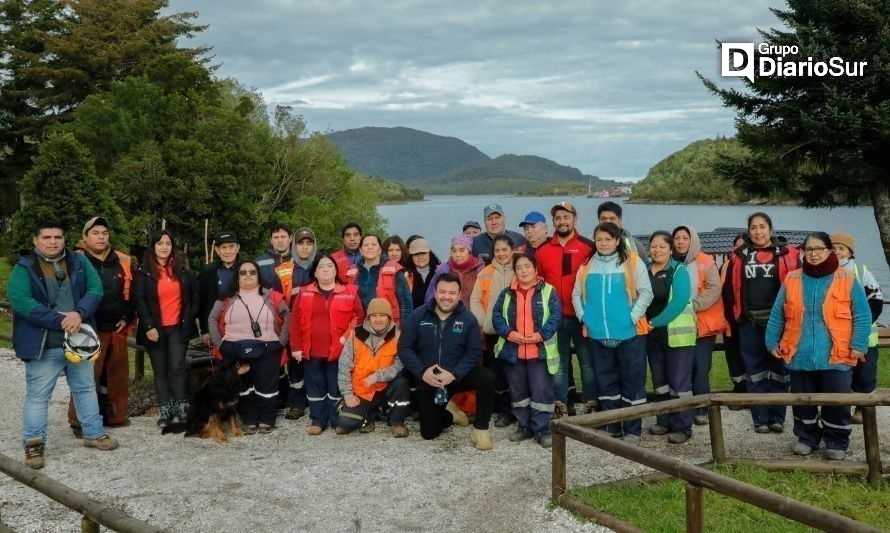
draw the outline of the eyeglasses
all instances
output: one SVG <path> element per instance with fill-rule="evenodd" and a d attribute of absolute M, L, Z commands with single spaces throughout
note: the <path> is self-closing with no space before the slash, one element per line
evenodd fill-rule
<path fill-rule="evenodd" d="M 257 270 L 252 269 L 250 270 L 241 270 L 239 271 L 239 275 L 244 276 L 254 276 L 257 274 Z"/>
<path fill-rule="evenodd" d="M 811 248 L 809 247 L 804 250 L 806 254 L 820 254 L 828 250 L 828 248 L 826 247 L 813 247 Z"/>

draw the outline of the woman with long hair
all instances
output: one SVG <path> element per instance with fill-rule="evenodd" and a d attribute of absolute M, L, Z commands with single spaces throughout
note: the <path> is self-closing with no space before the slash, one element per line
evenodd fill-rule
<path fill-rule="evenodd" d="M 731 288 L 723 293 L 731 299 L 723 303 L 732 309 L 732 315 L 738 324 L 740 352 L 747 376 L 747 392 L 760 394 L 786 392 L 788 388 L 788 371 L 782 362 L 771 356 L 764 342 L 769 317 L 782 283 L 789 272 L 798 269 L 800 265 L 799 251 L 782 238 L 774 235 L 772 220 L 766 213 L 756 212 L 748 217 L 748 240 L 733 250 L 725 281 Z M 786 413 L 786 406 L 752 406 L 750 410 L 755 431 L 759 433 L 783 433 Z"/>
<path fill-rule="evenodd" d="M 597 252 L 579 269 L 573 291 L 573 302 L 577 317 L 583 323 L 582 334 L 588 339 L 599 395 L 599 408 L 604 411 L 645 403 L 646 356 L 645 336 L 648 330 L 644 315 L 653 297 L 651 285 L 645 265 L 636 251 L 629 251 L 619 227 L 610 221 L 596 225 L 594 236 Z M 631 444 L 640 443 L 641 419 L 635 419 L 605 426 L 604 430 Z"/>
<path fill-rule="evenodd" d="M 176 417 L 183 423 L 187 422 L 188 412 L 187 371 L 185 360 L 188 341 L 199 336 L 195 321 L 199 304 L 199 294 L 197 280 L 175 251 L 175 240 L 168 230 L 157 230 L 152 233 L 134 284 L 133 289 L 138 319 L 137 342 L 148 351 L 154 375 L 154 385 L 159 407 L 157 425 L 162 428 L 170 425 Z"/>
<path fill-rule="evenodd" d="M 770 354 L 787 367 L 790 373 L 790 390 L 794 393 L 851 393 L 852 368 L 862 363 L 868 349 L 871 314 L 864 290 L 854 272 L 839 266 L 839 260 L 832 250 L 833 243 L 827 234 L 815 231 L 804 240 L 804 256 L 802 268 L 791 272 L 786 276 L 772 309 L 766 330 L 765 344 Z M 851 414 L 848 406 L 793 406 L 794 433 L 798 440 L 792 447 L 793 454 L 808 456 L 824 442 L 824 457 L 829 460 L 843 460 L 848 447 L 851 428 Z"/>
<path fill-rule="evenodd" d="M 288 342 L 290 313 L 286 298 L 277 290 L 263 289 L 260 285 L 258 264 L 252 259 L 239 263 L 230 290 L 218 299 L 211 310 L 208 320 L 211 343 L 221 353 L 224 365 L 240 364 L 249 366 L 249 370 L 242 376 L 240 396 L 237 408 L 246 434 L 271 432 L 274 428 L 277 414 L 279 389 L 278 385 L 280 370 L 286 359 L 285 347 Z"/>
<path fill-rule="evenodd" d="M 307 432 L 313 436 L 320 435 L 326 428 L 335 426 L 337 417 L 336 405 L 340 398 L 338 382 L 338 361 L 344 346 L 355 328 L 362 323 L 365 315 L 356 285 L 339 283 L 336 262 L 330 254 L 324 253 L 317 257 L 310 270 L 315 280 L 303 288 L 293 301 L 290 325 L 290 340 L 291 354 L 294 359 L 305 362 L 306 392 L 310 410 L 310 425 Z"/>

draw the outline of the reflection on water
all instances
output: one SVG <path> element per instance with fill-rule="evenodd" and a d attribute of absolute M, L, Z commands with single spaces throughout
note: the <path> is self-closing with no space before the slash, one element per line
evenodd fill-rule
<path fill-rule="evenodd" d="M 770 215 L 777 229 L 818 230 L 830 233 L 841 230 L 852 234 L 856 241 L 855 255 L 858 262 L 867 264 L 886 291 L 890 288 L 890 270 L 884 258 L 872 207 L 821 209 L 807 209 L 790 206 L 733 206 L 624 204 L 622 199 L 614 199 L 624 208 L 623 225 L 632 233 L 647 234 L 658 229 L 670 230 L 679 224 L 690 225 L 700 231 L 709 231 L 719 227 L 745 227 L 748 214 L 761 210 Z M 538 210 L 550 218 L 549 208 L 560 201 L 569 200 L 574 204 L 579 214 L 579 225 L 584 236 L 590 236 L 596 224 L 596 208 L 602 201 L 597 199 L 546 197 L 450 196 L 431 196 L 425 201 L 399 205 L 380 206 L 377 211 L 389 221 L 390 232 L 406 238 L 415 233 L 423 235 L 440 258 L 447 258 L 450 239 L 459 232 L 466 220 L 476 220 L 482 223 L 482 208 L 491 203 L 500 203 L 506 212 L 508 228 L 521 232 L 518 224 L 529 211 Z"/>

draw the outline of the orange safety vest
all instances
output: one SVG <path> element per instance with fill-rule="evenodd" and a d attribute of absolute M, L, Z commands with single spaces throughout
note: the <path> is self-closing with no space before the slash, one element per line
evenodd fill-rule
<path fill-rule="evenodd" d="M 292 295 L 294 263 L 293 261 L 287 261 L 281 263 L 274 268 L 275 273 L 279 279 L 282 287 L 282 294 L 289 300 Z"/>
<path fill-rule="evenodd" d="M 122 267 L 124 283 L 123 290 L 123 297 L 125 301 L 130 301 L 131 297 L 131 286 L 133 278 L 131 266 L 132 266 L 132 262 L 130 256 L 117 250 L 113 250 L 117 256 Z M 75 251 L 78 253 L 85 254 L 85 250 L 79 248 Z"/>
<path fill-rule="evenodd" d="M 696 325 L 699 338 L 707 337 L 722 334 L 729 328 L 725 318 L 722 296 L 710 307 L 696 313 Z M 700 252 L 695 258 L 695 262 L 698 278 L 698 284 L 697 295 L 706 289 L 706 283 L 707 273 L 710 268 L 715 265 L 715 260 L 710 255 Z"/>
<path fill-rule="evenodd" d="M 353 332 L 352 339 L 354 351 L 354 369 L 352 375 L 353 394 L 367 401 L 371 401 L 376 393 L 382 391 L 388 386 L 388 382 L 378 382 L 369 386 L 364 384 L 364 380 L 375 372 L 392 366 L 398 351 L 398 338 L 397 329 L 392 329 L 385 337 L 383 344 L 374 352 L 371 347 Z M 370 335 L 367 331 L 361 328 L 365 334 Z"/>
<path fill-rule="evenodd" d="M 476 283 L 480 284 L 481 293 L 480 297 L 483 310 L 487 312 L 488 308 L 488 304 L 491 297 L 491 291 L 494 275 L 494 265 L 489 264 L 480 271 L 477 277 Z"/>
<path fill-rule="evenodd" d="M 830 334 L 832 346 L 828 363 L 855 365 L 858 361 L 851 356 L 850 342 L 852 338 L 853 326 L 851 291 L 855 277 L 853 273 L 843 268 L 838 268 L 834 273 L 832 282 L 822 306 L 823 318 Z M 783 333 L 779 345 L 780 356 L 788 364 L 796 352 L 803 326 L 804 302 L 802 283 L 802 269 L 789 272 L 785 279 L 786 297 L 784 304 L 785 323 Z"/>
<path fill-rule="evenodd" d="M 390 303 L 393 314 L 393 322 L 400 325 L 400 312 L 401 310 L 396 291 L 396 274 L 405 268 L 398 263 L 393 261 L 388 261 L 380 265 L 376 289 L 376 297 L 385 299 Z M 355 284 L 358 274 L 359 265 L 352 265 L 348 270 L 346 276 L 350 283 Z"/>

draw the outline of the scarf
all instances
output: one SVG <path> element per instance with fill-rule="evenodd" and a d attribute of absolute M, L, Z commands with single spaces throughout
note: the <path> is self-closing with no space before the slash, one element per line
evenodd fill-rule
<path fill-rule="evenodd" d="M 837 256 L 833 253 L 829 253 L 828 258 L 820 264 L 816 265 L 811 264 L 805 255 L 802 265 L 803 272 L 808 276 L 815 278 L 821 278 L 833 274 L 839 267 L 839 262 Z"/>
<path fill-rule="evenodd" d="M 467 260 L 461 263 L 457 263 L 453 258 L 449 258 L 448 262 L 451 268 L 452 272 L 463 273 L 477 267 L 483 263 L 482 260 L 470 255 Z"/>

